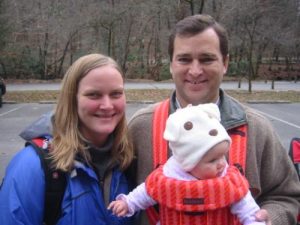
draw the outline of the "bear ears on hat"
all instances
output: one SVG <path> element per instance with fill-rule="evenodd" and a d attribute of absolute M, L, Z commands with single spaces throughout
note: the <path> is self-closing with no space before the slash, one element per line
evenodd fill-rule
<path fill-rule="evenodd" d="M 194 107 L 196 107 L 202 110 L 206 113 L 207 113 L 210 118 L 214 118 L 218 120 L 219 121 L 221 121 L 221 118 L 219 109 L 217 105 L 213 103 L 209 103 L 205 104 L 201 104 Z"/>
<path fill-rule="evenodd" d="M 187 107 L 178 109 L 172 114 L 171 114 L 167 120 L 166 124 L 166 128 L 164 132 L 164 138 L 168 141 L 174 141 L 178 139 L 180 134 L 181 125 L 183 121 L 188 121 L 188 117 L 189 118 L 205 113 L 210 118 L 216 119 L 220 122 L 220 114 L 219 109 L 217 105 L 213 103 L 210 103 L 206 104 L 201 104 L 196 106 L 188 105 Z"/>

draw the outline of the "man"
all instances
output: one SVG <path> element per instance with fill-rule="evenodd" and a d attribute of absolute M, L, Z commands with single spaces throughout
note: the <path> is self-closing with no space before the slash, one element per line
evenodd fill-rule
<path fill-rule="evenodd" d="M 225 29 L 211 17 L 207 15 L 196 15 L 185 18 L 177 23 L 169 40 L 170 71 L 176 88 L 170 98 L 170 103 L 169 107 L 170 113 L 174 112 L 177 108 L 184 107 L 189 104 L 218 103 L 220 110 L 222 123 L 228 132 L 239 126 L 247 125 L 247 141 L 245 174 L 250 184 L 250 189 L 257 202 L 262 209 L 256 214 L 257 220 L 266 221 L 268 225 L 295 225 L 299 207 L 300 184 L 295 171 L 286 151 L 281 144 L 270 123 L 263 117 L 253 110 L 241 104 L 227 95 L 220 87 L 223 77 L 227 70 L 229 61 L 227 35 Z M 157 105 L 153 105 L 136 112 L 129 122 L 129 127 L 137 154 L 137 182 L 142 183 L 153 168 L 152 141 L 152 123 L 154 110 Z M 139 224 L 148 224 L 144 216 Z"/>

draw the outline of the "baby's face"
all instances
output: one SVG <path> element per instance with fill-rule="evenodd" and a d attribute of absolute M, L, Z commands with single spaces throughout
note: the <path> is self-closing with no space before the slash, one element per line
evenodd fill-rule
<path fill-rule="evenodd" d="M 229 142 L 228 144 L 227 140 L 216 145 L 207 152 L 198 163 L 190 172 L 190 174 L 197 178 L 202 180 L 207 179 L 213 178 L 221 176 L 222 173 L 225 168 L 226 164 L 226 155 L 229 150 Z"/>

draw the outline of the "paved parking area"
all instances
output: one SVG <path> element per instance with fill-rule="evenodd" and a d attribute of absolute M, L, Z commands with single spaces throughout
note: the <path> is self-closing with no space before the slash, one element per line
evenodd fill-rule
<path fill-rule="evenodd" d="M 2 108 L 0 108 L 0 181 L 4 174 L 4 170 L 12 156 L 21 148 L 24 146 L 24 142 L 18 135 L 20 131 L 37 119 L 42 114 L 50 111 L 54 108 L 54 104 L 48 104 L 29 103 L 25 104 L 4 104 Z M 270 119 L 278 133 L 280 139 L 285 147 L 288 148 L 290 139 L 297 136 L 300 137 L 300 121 L 299 117 L 300 109 L 300 103 L 295 104 L 251 104 L 250 106 L 258 110 Z M 134 103 L 129 103 L 126 113 L 128 118 L 131 117 L 134 112 L 140 108 L 147 106 L 146 104 Z"/>

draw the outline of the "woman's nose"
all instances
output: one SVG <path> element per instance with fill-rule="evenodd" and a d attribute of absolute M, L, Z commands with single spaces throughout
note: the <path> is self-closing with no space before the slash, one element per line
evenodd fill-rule
<path fill-rule="evenodd" d="M 113 107 L 112 102 L 109 96 L 103 96 L 101 99 L 99 107 L 101 109 L 109 109 Z"/>

